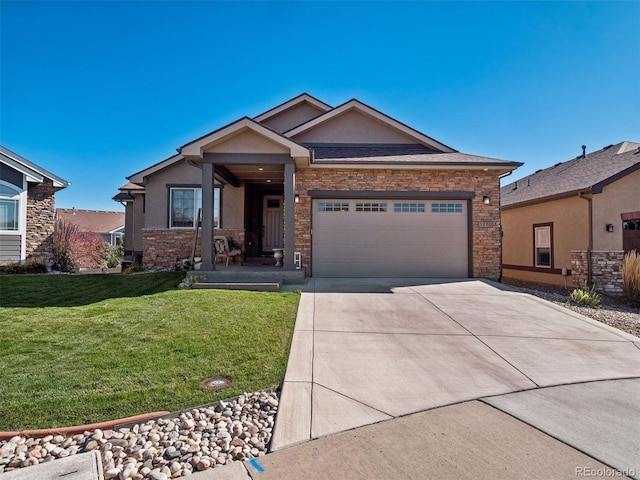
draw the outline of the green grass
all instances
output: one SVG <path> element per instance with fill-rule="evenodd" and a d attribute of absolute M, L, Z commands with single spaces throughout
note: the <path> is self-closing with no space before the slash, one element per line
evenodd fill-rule
<path fill-rule="evenodd" d="M 174 272 L 138 275 L 88 275 L 0 276 L 0 430 L 54 427 L 96 422 L 159 410 L 173 411 L 213 402 L 277 384 L 283 380 L 299 297 L 297 293 L 281 293 L 174 289 L 184 274 Z M 232 377 L 231 388 L 218 391 L 204 389 L 200 384 L 204 379 L 219 375 Z"/>

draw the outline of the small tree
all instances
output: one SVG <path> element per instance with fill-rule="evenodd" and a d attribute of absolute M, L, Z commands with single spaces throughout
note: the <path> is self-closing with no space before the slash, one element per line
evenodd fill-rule
<path fill-rule="evenodd" d="M 72 237 L 72 255 L 75 263 L 79 268 L 92 269 L 103 267 L 104 243 L 101 237 L 94 232 L 76 232 Z"/>
<path fill-rule="evenodd" d="M 113 268 L 119 266 L 122 262 L 124 257 L 124 253 L 123 244 L 116 245 L 112 245 L 106 242 L 104 244 L 104 250 L 103 259 L 104 265 L 108 268 Z"/>
<path fill-rule="evenodd" d="M 78 233 L 78 227 L 59 218 L 55 221 L 54 232 L 52 237 L 53 243 L 53 258 L 55 266 L 64 272 L 73 272 L 78 270 L 74 260 L 72 248 L 74 236 Z"/>

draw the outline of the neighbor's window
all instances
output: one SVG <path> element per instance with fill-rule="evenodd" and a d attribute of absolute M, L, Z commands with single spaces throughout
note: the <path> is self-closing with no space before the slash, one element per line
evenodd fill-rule
<path fill-rule="evenodd" d="M 171 188 L 170 197 L 170 228 L 193 228 L 198 214 L 198 210 L 202 208 L 202 193 L 201 188 L 178 188 Z M 214 227 L 220 228 L 220 188 L 214 188 Z"/>
<path fill-rule="evenodd" d="M 18 190 L 4 184 L 0 184 L 0 231 L 18 231 L 19 223 L 19 192 Z"/>
<path fill-rule="evenodd" d="M 535 267 L 551 267 L 552 227 L 551 225 L 540 225 L 534 227 L 535 255 Z"/>

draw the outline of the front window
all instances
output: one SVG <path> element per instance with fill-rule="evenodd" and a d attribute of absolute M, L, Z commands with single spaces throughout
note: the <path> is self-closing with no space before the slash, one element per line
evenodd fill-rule
<path fill-rule="evenodd" d="M 19 225 L 19 194 L 18 190 L 4 184 L 0 184 L 0 231 L 18 231 Z"/>
<path fill-rule="evenodd" d="M 198 217 L 198 212 L 202 207 L 202 193 L 201 188 L 172 188 L 170 198 L 170 228 L 193 228 Z M 220 188 L 214 188 L 214 227 L 220 228 Z"/>
<path fill-rule="evenodd" d="M 551 258 L 552 238 L 552 225 L 551 224 L 534 226 L 535 255 L 535 267 L 543 267 L 551 268 L 552 266 Z"/>

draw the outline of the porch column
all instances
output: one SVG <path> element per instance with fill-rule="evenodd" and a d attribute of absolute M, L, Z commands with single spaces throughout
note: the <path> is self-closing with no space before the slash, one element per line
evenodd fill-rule
<path fill-rule="evenodd" d="M 213 240 L 214 230 L 214 213 L 213 209 L 214 199 L 214 166 L 212 162 L 203 162 L 202 175 L 202 228 L 201 232 L 202 260 L 201 270 L 206 271 L 211 271 L 215 270 L 215 256 Z"/>
<path fill-rule="evenodd" d="M 284 224 L 285 235 L 284 242 L 284 250 L 283 267 L 286 269 L 294 269 L 295 232 L 294 231 L 294 210 L 295 206 L 294 199 L 294 183 L 295 163 L 286 163 L 284 174 L 284 215 L 285 213 Z"/>

